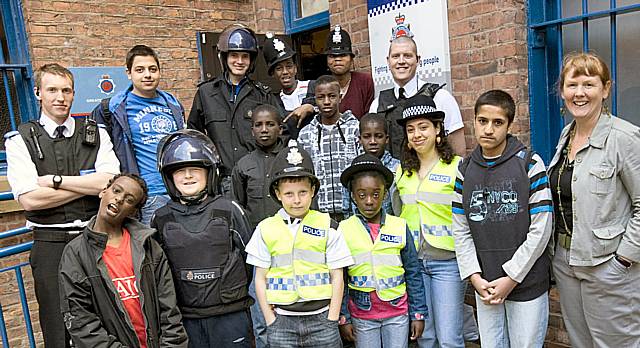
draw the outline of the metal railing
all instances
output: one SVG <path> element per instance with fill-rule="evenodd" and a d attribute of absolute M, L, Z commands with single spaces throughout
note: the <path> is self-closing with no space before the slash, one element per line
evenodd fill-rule
<path fill-rule="evenodd" d="M 15 265 L 0 269 L 0 273 L 13 271 L 16 278 L 24 323 L 30 347 L 35 348 L 36 346 L 29 309 L 23 276 L 22 267 L 29 265 L 29 262 L 22 262 Z M 34 242 L 31 241 L 0 248 L 0 259 L 19 254 L 30 250 Z M 7 348 L 10 347 L 8 334 L 4 314 L 4 310 L 0 302 L 0 334 L 2 342 L 2 346 Z M 0 232 L 0 240 L 4 240 L 8 238 L 19 236 L 31 232 L 31 228 L 23 227 L 18 228 L 2 232 Z M 0 192 L 0 201 L 13 200 L 13 195 L 9 192 Z"/>

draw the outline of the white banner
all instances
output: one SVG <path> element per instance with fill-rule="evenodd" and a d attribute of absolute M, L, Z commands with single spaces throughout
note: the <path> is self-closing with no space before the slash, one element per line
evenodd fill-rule
<path fill-rule="evenodd" d="M 451 91 L 451 76 L 448 27 L 447 0 L 368 0 L 368 19 L 372 74 L 377 95 L 380 90 L 391 88 L 394 83 L 386 61 L 391 38 L 395 33 L 404 34 L 411 31 L 418 48 L 418 53 L 421 57 L 417 72 L 420 79 L 435 83 L 446 84 L 445 88 Z"/>

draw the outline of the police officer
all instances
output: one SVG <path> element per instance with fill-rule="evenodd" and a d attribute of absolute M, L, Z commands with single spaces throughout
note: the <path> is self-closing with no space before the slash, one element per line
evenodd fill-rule
<path fill-rule="evenodd" d="M 311 80 L 301 81 L 297 79 L 297 66 L 295 60 L 296 52 L 285 42 L 277 38 L 270 32 L 268 32 L 262 49 L 264 58 L 268 68 L 268 74 L 275 77 L 280 85 L 281 89 L 279 93 L 279 97 L 287 114 L 283 122 L 285 122 L 291 139 L 296 139 L 300 129 L 309 124 L 312 118 L 307 116 L 312 116 L 316 113 L 314 89 L 315 85 L 315 80 Z"/>
<path fill-rule="evenodd" d="M 255 143 L 251 133 L 251 112 L 257 106 L 263 104 L 270 104 L 280 109 L 280 104 L 275 96 L 271 92 L 270 88 L 251 79 L 249 75 L 254 69 L 258 52 L 256 36 L 252 30 L 240 24 L 232 24 L 221 33 L 217 46 L 218 57 L 223 68 L 222 75 L 200 84 L 195 95 L 188 120 L 188 127 L 206 133 L 220 151 L 222 162 L 220 168 L 222 192 L 225 196 L 230 197 L 231 175 L 232 168 L 237 161 L 255 148 Z"/>
<path fill-rule="evenodd" d="M 417 94 L 423 94 L 433 98 L 439 110 L 442 110 L 445 114 L 444 126 L 450 143 L 455 153 L 465 155 L 466 147 L 464 135 L 464 126 L 458 104 L 454 97 L 440 85 L 419 79 L 417 69 L 420 59 L 415 42 L 412 38 L 413 34 L 409 33 L 404 36 L 392 38 L 388 53 L 387 62 L 393 78 L 394 87 L 380 91 L 379 97 L 375 99 L 371 105 L 369 112 L 384 114 L 389 126 L 389 149 L 392 156 L 396 158 L 401 158 L 402 150 L 402 141 L 404 137 L 404 130 L 396 121 L 402 118 L 402 112 L 407 99 Z"/>
<path fill-rule="evenodd" d="M 221 160 L 214 144 L 201 132 L 186 129 L 165 137 L 159 144 L 158 159 L 160 173 L 172 201 L 156 211 L 151 226 L 158 230 L 160 242 L 168 258 L 175 282 L 178 304 L 184 318 L 183 322 L 190 340 L 189 347 L 209 347 L 218 346 L 251 347 L 251 321 L 248 308 L 254 302 L 247 292 L 253 270 L 245 264 L 244 245 L 248 242 L 251 232 L 247 218 L 240 205 L 216 193 L 217 168 Z"/>
<path fill-rule="evenodd" d="M 112 149 L 112 144 L 106 131 L 90 120 L 82 120 L 69 117 L 74 97 L 74 80 L 70 71 L 57 63 L 43 65 L 36 70 L 34 91 L 41 108 L 40 118 L 20 125 L 18 131 L 7 133 L 5 144 L 8 164 L 7 177 L 14 196 L 24 209 L 28 227 L 32 227 L 34 243 L 31 250 L 30 261 L 33 273 L 35 292 L 39 307 L 39 316 L 45 347 L 68 347 L 70 341 L 62 320 L 58 287 L 58 267 L 64 246 L 79 234 L 92 216 L 96 214 L 99 204 L 98 194 L 115 174 L 119 173 L 119 163 Z"/>

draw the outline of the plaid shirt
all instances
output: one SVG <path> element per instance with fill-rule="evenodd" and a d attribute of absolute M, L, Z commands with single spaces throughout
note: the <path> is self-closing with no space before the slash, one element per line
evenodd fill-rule
<path fill-rule="evenodd" d="M 354 201 L 351 200 L 350 192 L 347 188 L 343 188 L 343 209 L 345 210 L 346 218 L 357 213 L 358 213 L 358 209 Z M 385 150 L 384 154 L 380 159 L 383 165 L 395 174 L 396 170 L 400 165 L 400 160 L 393 157 L 389 152 Z M 396 186 L 394 182 L 387 193 L 382 205 L 382 210 L 388 214 L 393 215 L 393 212 L 391 202 L 391 198 Z"/>
<path fill-rule="evenodd" d="M 340 182 L 340 175 L 362 151 L 359 141 L 359 120 L 349 111 L 345 111 L 341 116 L 337 123 L 332 126 L 323 125 L 319 120 L 319 116 L 314 118 L 311 122 L 300 131 L 298 138 L 299 145 L 310 154 L 314 164 L 315 173 L 320 182 L 318 198 L 319 211 L 330 213 L 345 213 L 343 206 L 343 188 Z"/>

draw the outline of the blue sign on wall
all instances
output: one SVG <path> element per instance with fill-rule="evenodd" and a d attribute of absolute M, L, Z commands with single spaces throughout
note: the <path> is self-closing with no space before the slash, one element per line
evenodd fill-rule
<path fill-rule="evenodd" d="M 127 89 L 130 85 L 130 81 L 128 80 L 125 67 L 112 66 L 106 67 L 70 67 L 69 70 L 74 74 L 75 90 L 75 96 L 71 111 L 71 116 L 87 116 L 102 99 L 111 97 L 120 91 Z"/>

